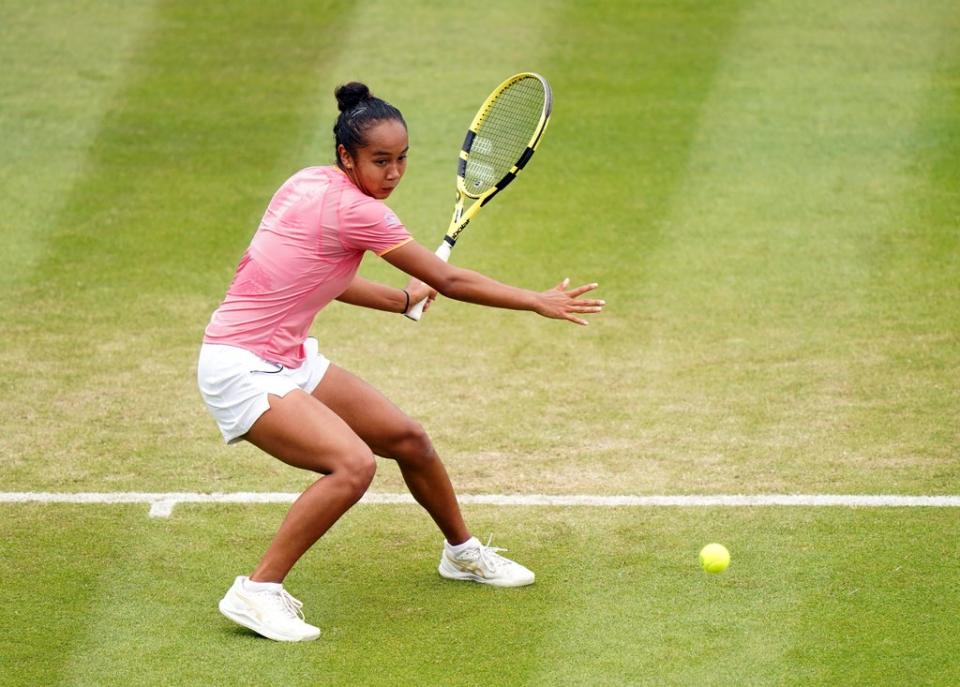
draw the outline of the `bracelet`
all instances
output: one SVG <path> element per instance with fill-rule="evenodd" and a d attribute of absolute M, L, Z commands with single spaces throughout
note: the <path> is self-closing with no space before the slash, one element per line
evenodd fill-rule
<path fill-rule="evenodd" d="M 408 311 L 410 304 L 410 295 L 406 289 L 401 289 L 405 297 L 405 304 L 400 314 L 404 314 Z"/>

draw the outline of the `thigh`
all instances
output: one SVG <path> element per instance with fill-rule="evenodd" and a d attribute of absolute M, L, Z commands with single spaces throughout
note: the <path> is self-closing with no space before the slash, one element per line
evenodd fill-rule
<path fill-rule="evenodd" d="M 313 396 L 344 420 L 355 433 L 378 455 L 395 459 L 394 450 L 397 442 L 404 440 L 413 432 L 418 433 L 422 431 L 414 421 L 375 388 L 355 375 L 335 365 L 331 364 L 320 383 L 313 391 Z"/>
<path fill-rule="evenodd" d="M 243 438 L 275 457 L 291 465 L 328 475 L 339 468 L 359 460 L 370 459 L 370 450 L 345 421 L 316 398 L 300 390 L 296 390 L 282 396 L 269 395 L 270 408 L 259 417 Z"/>

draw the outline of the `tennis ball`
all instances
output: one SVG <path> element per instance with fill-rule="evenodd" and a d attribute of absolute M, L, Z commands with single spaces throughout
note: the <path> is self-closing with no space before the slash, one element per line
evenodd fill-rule
<path fill-rule="evenodd" d="M 702 548 L 699 555 L 700 564 L 703 569 L 710 573 L 718 573 L 722 572 L 728 567 L 730 560 L 730 555 L 728 550 L 722 545 L 718 543 L 710 543 Z"/>

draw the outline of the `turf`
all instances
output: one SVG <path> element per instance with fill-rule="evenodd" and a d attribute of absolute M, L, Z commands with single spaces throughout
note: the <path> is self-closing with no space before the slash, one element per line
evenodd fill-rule
<path fill-rule="evenodd" d="M 279 512 L 269 507 L 182 507 L 171 520 L 148 520 L 140 508 L 16 507 L 3 507 L 2 533 L 17 553 L 4 560 L 4 599 L 35 598 L 38 585 L 48 591 L 29 608 L 4 602 L 4 621 L 21 625 L 4 650 L 11 663 L 22 667 L 12 684 L 128 685 L 133 684 L 239 684 L 252 675 L 262 684 L 626 684 L 947 684 L 955 673 L 958 642 L 954 619 L 943 604 L 955 591 L 947 569 L 956 568 L 955 514 L 943 511 L 853 510 L 840 513 L 797 509 L 639 509 L 597 510 L 514 509 L 471 513 L 479 527 L 524 533 L 523 558 L 543 573 L 533 588 L 497 591 L 443 580 L 436 575 L 437 543 L 414 507 L 359 506 L 298 568 L 287 584 L 308 606 L 325 633 L 316 643 L 284 646 L 258 638 L 220 618 L 210 600 L 222 594 L 223 580 L 210 577 L 210 570 L 245 566 L 251 549 L 272 532 Z M 729 543 L 735 562 L 723 575 L 711 576 L 697 569 L 695 543 L 707 532 Z M 58 632 L 31 620 L 38 614 L 57 622 Z M 56 553 L 54 558 L 37 559 L 38 547 Z"/>
<path fill-rule="evenodd" d="M 550 78 L 556 97 L 554 119 L 530 168 L 463 236 L 453 260 L 515 284 L 544 289 L 563 279 L 600 282 L 608 310 L 585 329 L 441 300 L 421 323 L 333 304 L 313 327 L 327 356 L 371 381 L 428 428 L 458 487 L 465 492 L 640 494 L 747 492 L 952 494 L 960 481 L 960 190 L 960 11 L 950 2 L 605 2 L 486 3 L 480 16 L 449 3 L 293 2 L 279 10 L 260 3 L 115 2 L 0 4 L 0 185 L 0 293 L 0 491 L 295 491 L 311 478 L 264 458 L 250 447 L 224 448 L 194 389 L 194 361 L 202 332 L 274 188 L 299 167 L 330 162 L 335 85 L 360 78 L 405 112 L 412 143 L 409 173 L 390 203 L 422 243 L 434 246 L 449 219 L 456 149 L 479 99 L 509 73 L 532 68 Z M 319 647 L 275 647 L 222 624 L 211 609 L 231 576 L 248 567 L 283 507 L 183 507 L 162 523 L 131 507 L 3 506 L 3 592 L 0 663 L 9 684 L 235 684 L 239 675 L 263 675 L 265 682 L 447 683 L 498 680 L 513 684 L 839 684 L 943 684 L 956 668 L 955 512 L 928 510 L 470 510 L 476 528 L 493 532 L 541 574 L 534 589 L 500 595 L 443 584 L 433 573 L 436 537 L 423 515 L 400 507 L 365 507 L 344 522 L 291 583 L 326 631 Z M 709 539 L 722 539 L 735 554 L 729 575 L 706 579 L 694 567 L 696 550 Z M 403 490 L 396 467 L 384 461 L 373 488 Z M 399 286 L 404 277 L 370 258 L 362 273 Z"/>

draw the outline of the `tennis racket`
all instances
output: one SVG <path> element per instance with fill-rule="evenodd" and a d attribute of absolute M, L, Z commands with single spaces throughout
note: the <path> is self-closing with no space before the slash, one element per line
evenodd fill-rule
<path fill-rule="evenodd" d="M 486 99 L 471 123 L 459 154 L 457 182 L 456 203 L 448 230 L 436 252 L 437 257 L 447 261 L 460 234 L 484 206 L 488 203 L 514 179 L 530 160 L 540 141 L 549 121 L 552 105 L 552 91 L 547 81 L 540 74 L 525 72 L 510 77 L 498 86 Z M 420 319 L 427 299 L 423 299 L 408 310 L 406 316 L 415 321 Z M 465 210 L 464 204 L 468 198 L 474 202 Z"/>

